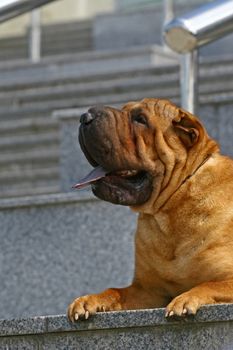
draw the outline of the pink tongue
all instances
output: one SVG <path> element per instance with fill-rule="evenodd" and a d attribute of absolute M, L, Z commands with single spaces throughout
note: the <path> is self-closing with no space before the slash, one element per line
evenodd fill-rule
<path fill-rule="evenodd" d="M 94 168 L 87 176 L 80 180 L 77 184 L 72 187 L 78 189 L 79 189 L 83 188 L 100 179 L 106 176 L 107 172 L 105 169 L 100 166 Z"/>

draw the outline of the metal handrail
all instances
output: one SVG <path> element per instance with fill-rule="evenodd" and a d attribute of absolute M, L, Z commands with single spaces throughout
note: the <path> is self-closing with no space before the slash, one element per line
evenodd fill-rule
<path fill-rule="evenodd" d="M 233 0 L 218 0 L 211 3 L 206 4 L 180 17 L 174 19 L 165 25 L 164 32 L 164 37 L 168 46 L 175 51 L 184 55 L 181 61 L 181 106 L 194 113 L 198 105 L 198 93 L 197 89 L 198 69 L 198 48 L 222 37 L 233 31 Z"/>

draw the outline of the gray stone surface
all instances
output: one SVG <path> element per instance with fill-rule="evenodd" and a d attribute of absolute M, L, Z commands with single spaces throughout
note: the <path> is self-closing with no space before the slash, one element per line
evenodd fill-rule
<path fill-rule="evenodd" d="M 214 101 L 210 104 L 201 104 L 199 111 L 199 115 L 201 119 L 206 127 L 209 133 L 214 139 L 218 141 L 220 148 L 222 154 L 227 155 L 233 157 L 233 123 L 232 114 L 233 108 L 232 97 L 228 100 L 224 99 L 220 102 L 221 101 Z"/>
<path fill-rule="evenodd" d="M 75 324 L 70 324 L 65 316 L 59 316 L 37 317 L 24 319 L 4 320 L 0 321 L 0 349 L 9 349 L 14 350 L 19 349 L 52 349 L 63 350 L 80 349 L 151 349 L 166 350 L 187 349 L 194 350 L 198 349 L 223 350 L 231 350 L 233 346 L 233 304 L 225 304 L 223 305 L 213 305 L 202 307 L 195 316 L 178 319 L 164 319 L 165 309 L 160 309 L 142 310 L 122 312 L 116 312 L 100 313 L 86 321 L 80 321 Z"/>
<path fill-rule="evenodd" d="M 40 196 L 0 201 L 0 220 L 1 224 L 0 235 L 1 244 L 0 263 L 0 277 L 1 281 L 0 298 L 0 318 L 4 318 L 34 315 L 64 313 L 68 305 L 76 296 L 99 291 L 112 286 L 123 286 L 129 284 L 133 275 L 134 258 L 133 241 L 136 216 L 127 208 L 113 205 L 96 200 L 90 193 L 75 192 L 71 194 L 61 195 Z"/>
<path fill-rule="evenodd" d="M 142 45 L 156 43 L 161 45 L 162 39 L 162 29 L 163 17 L 160 9 L 159 11 L 151 10 L 147 10 L 125 14 L 118 13 L 98 16 L 94 19 L 93 28 L 93 43 L 94 49 L 107 49 L 128 47 L 134 45 Z"/>
<path fill-rule="evenodd" d="M 218 115 L 219 131 L 219 135 L 220 143 L 222 147 L 222 152 L 227 155 L 233 156 L 233 107 L 233 103 L 229 103 L 227 104 L 219 105 L 218 108 Z"/>
<path fill-rule="evenodd" d="M 217 106 L 208 104 L 204 104 L 200 106 L 197 112 L 197 114 L 203 123 L 208 132 L 210 136 L 219 142 L 220 139 L 219 134 L 219 117 L 218 110 Z"/>
<path fill-rule="evenodd" d="M 233 50 L 232 44 L 233 38 L 233 34 L 230 34 L 226 36 L 225 37 L 214 42 L 201 48 L 200 53 L 203 56 L 219 55 L 221 52 L 221 55 L 228 54 L 232 54 Z"/>

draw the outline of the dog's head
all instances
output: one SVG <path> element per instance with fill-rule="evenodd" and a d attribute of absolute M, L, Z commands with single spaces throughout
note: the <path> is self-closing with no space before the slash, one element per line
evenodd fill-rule
<path fill-rule="evenodd" d="M 79 137 L 81 147 L 87 159 L 95 168 L 91 175 L 85 179 L 84 183 L 92 185 L 93 193 L 100 198 L 116 204 L 135 206 L 139 206 L 151 200 L 153 196 L 153 203 L 165 189 L 172 183 L 176 187 L 199 166 L 206 156 L 218 150 L 216 143 L 208 137 L 207 133 L 198 119 L 189 113 L 179 108 L 167 100 L 153 99 L 145 99 L 139 102 L 131 102 L 127 104 L 120 110 L 109 107 L 96 107 L 89 109 L 87 113 L 83 114 L 80 119 L 81 123 Z M 82 181 L 76 187 L 82 187 Z"/>

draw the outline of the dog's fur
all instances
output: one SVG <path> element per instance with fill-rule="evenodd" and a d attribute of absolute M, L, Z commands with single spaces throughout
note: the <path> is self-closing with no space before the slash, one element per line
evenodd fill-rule
<path fill-rule="evenodd" d="M 136 258 L 135 275 L 131 286 L 120 289 L 109 289 L 97 295 L 88 295 L 75 299 L 68 309 L 69 320 L 74 321 L 81 317 L 86 318 L 98 311 L 166 307 L 166 316 L 193 314 L 204 304 L 233 302 L 233 162 L 230 158 L 220 155 L 217 143 L 210 138 L 198 118 L 179 108 L 167 100 L 153 99 L 145 99 L 140 102 L 127 104 L 122 110 L 105 107 L 103 116 L 98 116 L 98 133 L 91 125 L 96 151 L 92 150 L 86 135 L 87 150 L 95 161 L 108 169 L 143 169 L 150 175 L 152 182 L 149 198 L 143 203 L 130 205 L 133 210 L 139 213 L 136 237 Z M 145 119 L 131 118 L 135 109 Z M 105 199 L 101 186 L 101 191 L 95 190 L 98 196 Z M 108 151 L 103 153 L 110 143 L 111 157 L 107 157 Z M 98 113 L 92 110 L 93 114 Z"/>

